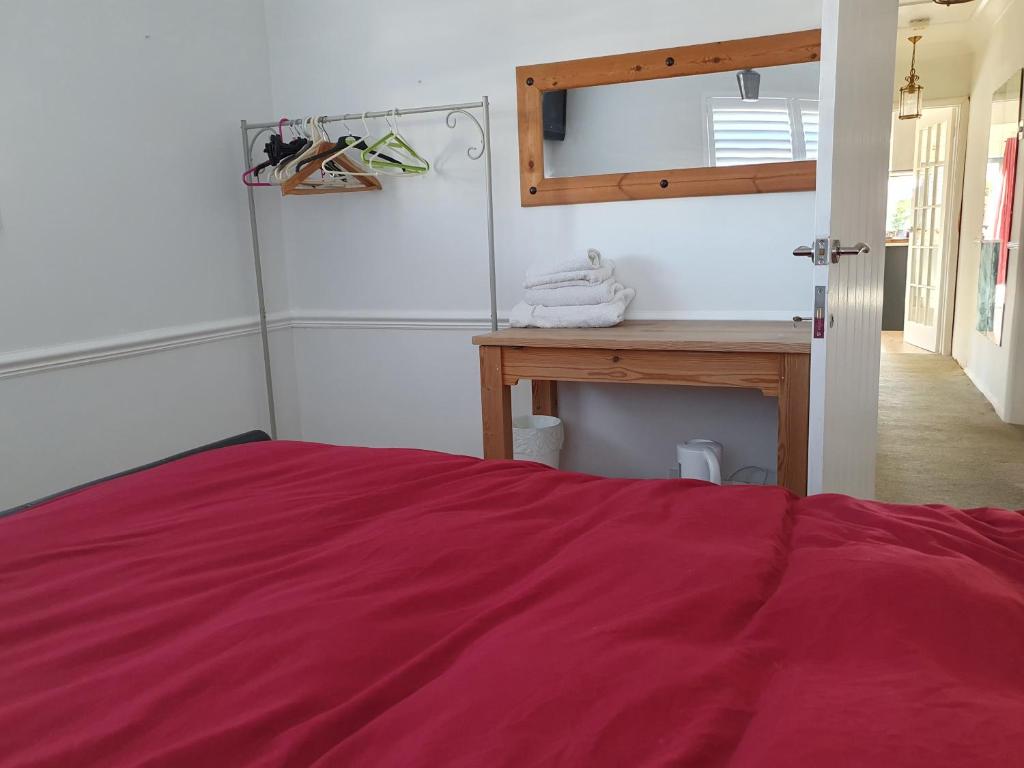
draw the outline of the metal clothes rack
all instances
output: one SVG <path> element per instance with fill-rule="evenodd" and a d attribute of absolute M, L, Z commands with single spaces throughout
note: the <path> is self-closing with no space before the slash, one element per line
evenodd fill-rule
<path fill-rule="evenodd" d="M 480 132 L 481 146 L 467 148 L 467 154 L 473 161 L 484 157 L 490 303 L 490 321 L 492 330 L 498 330 L 497 313 L 493 205 L 492 167 L 489 103 L 488 97 L 484 95 L 480 101 L 349 114 L 330 116 L 319 118 L 322 123 L 352 121 L 364 118 L 392 117 L 445 112 L 448 128 L 455 128 L 460 114 L 471 119 Z M 247 186 L 247 192 L 258 303 L 260 328 L 271 436 L 276 439 L 277 427 L 261 257 L 253 187 Z M 256 141 L 263 132 L 281 127 L 302 124 L 306 119 L 289 119 L 284 121 L 251 123 L 241 119 L 241 131 L 245 168 L 253 168 L 252 152 Z M 472 114 L 471 110 L 481 110 L 483 123 Z"/>

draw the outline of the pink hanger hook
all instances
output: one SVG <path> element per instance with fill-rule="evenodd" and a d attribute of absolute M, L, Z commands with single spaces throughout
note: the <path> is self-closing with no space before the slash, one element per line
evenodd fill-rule
<path fill-rule="evenodd" d="M 242 175 L 242 180 L 245 185 L 249 187 L 267 187 L 274 186 L 270 183 L 264 182 L 253 182 L 249 180 L 249 176 L 259 168 L 259 166 L 255 166 L 247 170 Z"/>

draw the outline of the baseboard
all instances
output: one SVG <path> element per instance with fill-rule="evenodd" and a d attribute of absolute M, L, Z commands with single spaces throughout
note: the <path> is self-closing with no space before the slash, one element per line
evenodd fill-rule
<path fill-rule="evenodd" d="M 988 401 L 999 418 L 1004 421 L 1007 421 L 1003 406 L 986 386 L 983 386 L 973 371 L 969 367 L 961 365 L 962 369 L 968 378 L 975 387 Z"/>
<path fill-rule="evenodd" d="M 52 346 L 27 349 L 0 354 L 0 379 L 110 361 L 259 334 L 257 318 L 233 318 L 224 320 L 186 325 Z M 490 318 L 483 312 L 382 312 L 370 311 L 342 312 L 330 310 L 297 310 L 269 315 L 268 326 L 271 331 L 291 329 L 325 329 L 427 331 L 485 331 L 491 328 Z M 630 318 L 641 320 L 791 320 L 795 312 L 694 312 L 674 311 L 670 312 L 630 312 Z M 498 325 L 507 326 L 506 316 L 501 316 Z"/>

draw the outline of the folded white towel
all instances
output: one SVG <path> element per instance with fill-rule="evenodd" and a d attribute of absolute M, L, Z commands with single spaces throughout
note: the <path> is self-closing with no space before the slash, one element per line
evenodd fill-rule
<path fill-rule="evenodd" d="M 599 283 L 592 283 L 585 281 L 580 281 L 582 285 L 544 286 L 525 290 L 524 300 L 526 304 L 550 307 L 589 305 L 605 303 L 613 300 L 617 292 L 624 287 L 613 279 L 609 279 Z"/>
<path fill-rule="evenodd" d="M 510 326 L 515 327 L 566 328 L 609 327 L 622 322 L 626 308 L 635 295 L 634 288 L 621 288 L 612 301 L 595 305 L 548 307 L 531 305 L 521 301 L 510 311 Z"/>
<path fill-rule="evenodd" d="M 601 253 L 597 250 L 592 248 L 587 251 L 586 256 L 572 257 L 534 265 L 528 268 L 526 274 L 527 280 L 542 278 L 554 274 L 599 268 L 602 264 Z"/>
<path fill-rule="evenodd" d="M 541 287 L 560 287 L 570 285 L 584 285 L 603 282 L 611 277 L 614 271 L 614 262 L 606 259 L 600 267 L 584 269 L 571 270 L 532 276 L 528 274 L 523 287 L 527 289 Z"/>

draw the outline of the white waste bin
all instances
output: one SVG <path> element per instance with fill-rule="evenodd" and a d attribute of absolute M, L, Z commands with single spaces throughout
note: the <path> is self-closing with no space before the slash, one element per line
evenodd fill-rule
<path fill-rule="evenodd" d="M 559 458 L 564 439 L 564 428 L 561 420 L 557 417 L 532 415 L 518 417 L 513 420 L 513 453 L 515 459 L 539 462 L 555 468 L 559 466 Z"/>

